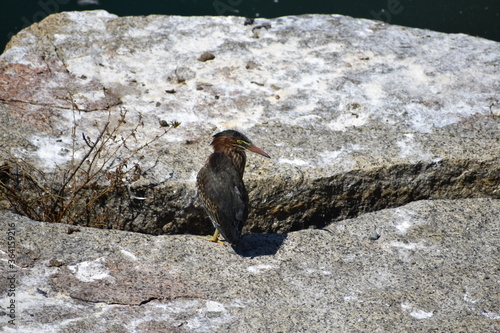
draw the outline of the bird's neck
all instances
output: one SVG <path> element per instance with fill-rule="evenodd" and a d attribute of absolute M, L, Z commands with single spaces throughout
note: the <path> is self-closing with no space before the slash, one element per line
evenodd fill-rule
<path fill-rule="evenodd" d="M 246 164 L 246 154 L 244 150 L 243 150 L 232 149 L 225 152 L 226 155 L 229 156 L 234 166 L 240 175 L 240 177 L 243 177 L 244 172 Z"/>
<path fill-rule="evenodd" d="M 244 150 L 236 149 L 232 147 L 214 145 L 214 153 L 220 153 L 226 155 L 231 161 L 235 168 L 238 172 L 240 175 L 240 177 L 243 177 L 244 172 L 246 163 L 246 155 Z"/>

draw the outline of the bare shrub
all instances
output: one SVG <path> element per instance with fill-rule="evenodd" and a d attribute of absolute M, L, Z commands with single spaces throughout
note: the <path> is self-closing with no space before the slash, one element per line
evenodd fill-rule
<path fill-rule="evenodd" d="M 145 199 L 133 195 L 130 189 L 131 184 L 140 179 L 143 172 L 140 163 L 143 158 L 142 153 L 145 148 L 161 138 L 172 129 L 180 126 L 178 122 L 163 123 L 163 132 L 144 143 L 138 145 L 136 136 L 142 123 L 142 116 L 132 129 L 125 130 L 123 125 L 127 123 L 127 110 L 122 108 L 117 120 L 112 121 L 110 115 L 94 139 L 83 133 L 78 137 L 78 126 L 75 120 L 72 130 L 72 138 L 73 148 L 71 162 L 64 166 L 58 166 L 53 172 L 47 173 L 37 168 L 31 163 L 22 158 L 11 156 L 0 165 L 0 190 L 4 200 L 8 201 L 13 210 L 34 220 L 58 223 L 78 224 L 95 227 L 102 227 L 113 218 L 110 210 L 104 201 L 111 196 L 128 196 L 129 200 L 136 199 Z M 76 157 L 77 140 L 83 140 L 86 148 L 82 158 Z"/>

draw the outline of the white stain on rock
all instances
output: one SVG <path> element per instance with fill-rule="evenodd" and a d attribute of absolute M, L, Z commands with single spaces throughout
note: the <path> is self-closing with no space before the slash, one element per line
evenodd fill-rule
<path fill-rule="evenodd" d="M 49 137 L 41 136 L 34 136 L 31 138 L 31 142 L 37 149 L 37 155 L 42 165 L 47 168 L 52 168 L 70 162 L 73 156 L 68 147 L 70 147 L 70 139 L 67 137 L 60 138 L 58 139 Z M 22 157 L 24 155 L 28 152 L 18 152 Z"/>
<path fill-rule="evenodd" d="M 429 312 L 422 310 L 418 309 L 410 312 L 410 316 L 411 316 L 417 319 L 427 319 L 433 316 L 433 312 Z"/>
<path fill-rule="evenodd" d="M 278 163 L 283 164 L 288 164 L 296 166 L 305 166 L 309 164 L 307 161 L 299 159 L 292 159 L 284 158 L 280 158 L 278 161 Z"/>
<path fill-rule="evenodd" d="M 272 265 L 260 264 L 258 265 L 248 266 L 247 269 L 247 271 L 253 274 L 259 274 L 265 271 L 275 268 L 276 267 Z"/>
<path fill-rule="evenodd" d="M 421 309 L 419 309 L 415 306 L 413 304 L 406 302 L 401 303 L 401 305 L 402 311 L 409 313 L 409 315 L 417 319 L 426 319 L 430 318 L 434 315 L 433 311 L 425 311 Z"/>
<path fill-rule="evenodd" d="M 139 259 L 134 255 L 135 254 L 131 252 L 124 249 L 120 249 L 120 252 L 125 256 L 130 259 L 134 261 L 136 261 Z"/>
<path fill-rule="evenodd" d="M 87 261 L 81 262 L 75 265 L 71 265 L 67 267 L 75 274 L 75 277 L 82 282 L 92 282 L 98 280 L 104 279 L 110 277 L 108 268 L 104 265 L 105 258 L 100 258 L 93 261 Z"/>
<path fill-rule="evenodd" d="M 223 304 L 215 301 L 207 300 L 204 307 L 201 307 L 198 311 L 197 315 L 192 317 L 187 320 L 186 327 L 193 331 L 202 332 L 215 332 L 220 325 L 227 322 L 231 320 L 232 317 L 229 312 Z"/>
<path fill-rule="evenodd" d="M 410 243 L 405 243 L 397 241 L 394 241 L 389 243 L 390 246 L 393 247 L 404 250 L 412 250 L 410 251 L 421 249 L 425 249 L 428 247 L 421 243 L 408 242 Z"/>
<path fill-rule="evenodd" d="M 500 320 L 500 313 L 491 312 L 487 311 L 484 311 L 482 314 L 489 319 L 494 320 Z"/>
<path fill-rule="evenodd" d="M 413 227 L 425 224 L 428 222 L 424 220 L 415 213 L 410 210 L 403 208 L 398 208 L 394 210 L 394 220 L 393 224 L 399 234 L 403 235 L 408 233 Z"/>

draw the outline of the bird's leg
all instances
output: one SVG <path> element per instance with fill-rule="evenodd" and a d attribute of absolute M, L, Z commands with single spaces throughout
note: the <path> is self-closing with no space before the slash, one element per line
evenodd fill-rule
<path fill-rule="evenodd" d="M 219 234 L 220 234 L 218 229 L 216 228 L 213 236 L 211 237 L 209 237 L 206 239 L 212 242 L 220 242 L 219 239 Z"/>
<path fill-rule="evenodd" d="M 220 234 L 218 229 L 216 228 L 213 236 L 206 237 L 196 236 L 199 238 L 213 242 L 220 243 L 218 244 L 226 245 L 225 243 L 220 240 L 219 239 L 219 234 Z"/>

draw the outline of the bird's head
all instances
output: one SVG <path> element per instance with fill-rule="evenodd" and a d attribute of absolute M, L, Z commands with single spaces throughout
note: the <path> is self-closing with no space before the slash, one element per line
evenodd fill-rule
<path fill-rule="evenodd" d="M 247 150 L 261 155 L 265 157 L 270 158 L 270 156 L 261 149 L 256 146 L 244 135 L 236 131 L 232 130 L 225 130 L 214 135 L 212 144 L 215 151 L 236 150 L 240 150 L 244 151 Z"/>

